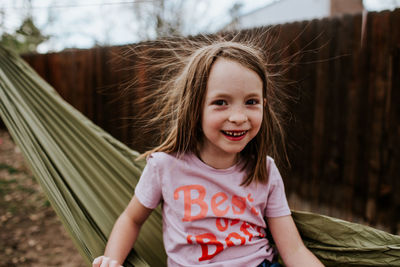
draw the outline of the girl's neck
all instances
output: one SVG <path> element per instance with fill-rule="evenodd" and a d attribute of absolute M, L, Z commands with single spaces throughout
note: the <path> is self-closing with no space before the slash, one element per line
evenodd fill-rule
<path fill-rule="evenodd" d="M 202 161 L 206 164 L 216 169 L 226 169 L 234 165 L 238 162 L 239 157 L 239 153 L 235 155 L 229 154 L 225 157 L 221 157 L 221 155 L 214 155 L 209 153 L 205 154 L 200 151 L 199 151 L 197 155 L 201 161 Z"/>

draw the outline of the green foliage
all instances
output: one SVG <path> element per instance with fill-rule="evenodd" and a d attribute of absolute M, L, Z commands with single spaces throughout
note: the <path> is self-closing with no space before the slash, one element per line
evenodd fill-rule
<path fill-rule="evenodd" d="M 49 39 L 49 36 L 46 36 L 41 33 L 40 29 L 37 28 L 31 16 L 27 16 L 29 17 L 25 18 L 21 25 L 13 34 L 7 33 L 3 33 L 0 40 L 0 44 L 11 49 L 20 54 L 24 53 L 28 53 L 37 52 L 38 45 L 45 41 Z"/>

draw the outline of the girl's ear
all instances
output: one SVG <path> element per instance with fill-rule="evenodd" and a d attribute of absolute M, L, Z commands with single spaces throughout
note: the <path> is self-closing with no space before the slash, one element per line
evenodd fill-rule
<path fill-rule="evenodd" d="M 263 106 L 265 107 L 267 103 L 267 99 L 265 98 L 263 98 Z"/>

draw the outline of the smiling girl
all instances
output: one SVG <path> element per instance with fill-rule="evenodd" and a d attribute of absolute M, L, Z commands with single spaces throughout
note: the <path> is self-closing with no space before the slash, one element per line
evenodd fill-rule
<path fill-rule="evenodd" d="M 94 260 L 93 266 L 120 266 L 135 242 L 141 226 L 153 209 L 162 203 L 164 244 L 168 257 L 168 266 L 273 266 L 277 253 L 266 236 L 266 227 L 270 230 L 278 251 L 286 266 L 322 266 L 318 259 L 305 247 L 292 219 L 286 198 L 282 179 L 273 159 L 266 154 L 275 150 L 275 133 L 280 131 L 280 126 L 271 104 L 268 73 L 260 51 L 248 45 L 234 42 L 216 42 L 198 49 L 188 57 L 187 64 L 176 77 L 172 93 L 174 106 L 168 110 L 174 113 L 170 128 L 161 145 L 145 153 L 147 163 L 131 201 L 115 224 L 104 254 Z"/>

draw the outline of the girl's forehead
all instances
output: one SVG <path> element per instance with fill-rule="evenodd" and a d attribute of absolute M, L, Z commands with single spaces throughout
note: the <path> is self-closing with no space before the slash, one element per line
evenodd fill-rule
<path fill-rule="evenodd" d="M 224 76 L 230 75 L 233 77 L 244 75 L 244 76 L 250 74 L 248 73 L 252 73 L 253 76 L 257 76 L 261 81 L 261 77 L 258 76 L 260 75 L 244 63 L 242 63 L 236 60 L 222 57 L 220 57 L 216 59 L 211 68 L 209 76 L 216 75 L 220 76 L 226 75 Z"/>
<path fill-rule="evenodd" d="M 207 84 L 208 92 L 211 91 L 215 93 L 220 93 L 232 90 L 243 90 L 249 93 L 262 94 L 263 83 L 261 79 L 257 73 L 249 68 L 233 60 L 222 58 L 218 58 L 215 62 L 210 72 Z"/>
<path fill-rule="evenodd" d="M 247 68 L 247 67 L 240 63 L 239 60 L 232 59 L 224 57 L 218 57 L 213 64 L 212 68 L 215 68 L 216 64 L 217 66 L 221 65 L 225 67 L 230 66 L 234 67 L 235 66 L 243 68 Z"/>

